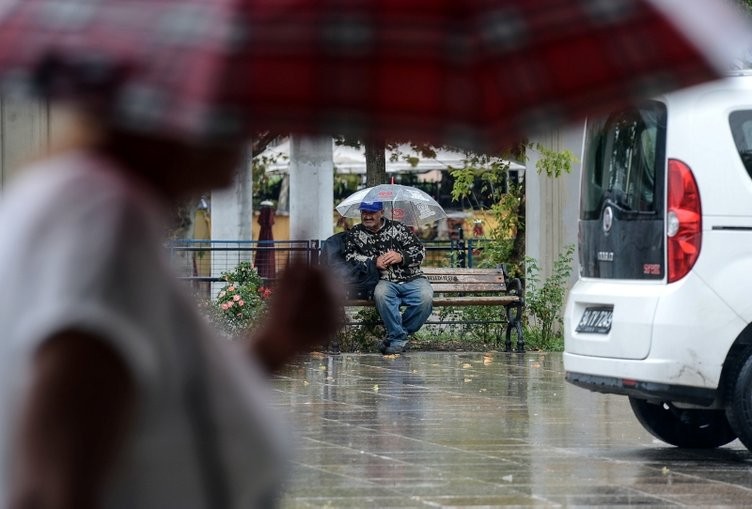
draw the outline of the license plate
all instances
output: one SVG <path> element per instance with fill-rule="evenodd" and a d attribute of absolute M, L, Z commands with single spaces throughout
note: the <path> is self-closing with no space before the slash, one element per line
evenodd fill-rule
<path fill-rule="evenodd" d="M 576 332 L 585 333 L 607 334 L 610 330 L 612 322 L 613 306 L 599 306 L 597 307 L 587 307 L 584 312 L 576 328 Z"/>

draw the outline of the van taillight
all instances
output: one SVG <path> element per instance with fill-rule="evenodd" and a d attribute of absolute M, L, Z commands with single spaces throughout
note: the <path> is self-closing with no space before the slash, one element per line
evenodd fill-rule
<path fill-rule="evenodd" d="M 672 283 L 681 279 L 690 271 L 699 256 L 702 238 L 701 201 L 696 181 L 689 167 L 681 161 L 670 159 L 668 163 L 667 216 L 667 223 L 666 227 L 667 237 L 668 282 Z"/>

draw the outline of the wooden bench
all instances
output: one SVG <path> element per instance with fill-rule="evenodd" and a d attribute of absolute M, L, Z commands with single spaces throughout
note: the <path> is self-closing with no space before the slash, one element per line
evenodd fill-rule
<path fill-rule="evenodd" d="M 504 346 L 506 351 L 512 351 L 511 333 L 516 332 L 516 350 L 520 352 L 524 351 L 524 341 L 521 322 L 524 300 L 520 279 L 509 279 L 503 268 L 450 268 L 422 267 L 423 272 L 432 285 L 434 292 L 433 307 L 457 306 L 499 306 L 499 318 L 491 323 L 506 323 Z M 345 305 L 349 307 L 372 307 L 376 304 L 371 300 L 350 300 Z M 437 322 L 445 324 L 461 322 Z M 501 337 L 497 340 L 501 344 Z"/>

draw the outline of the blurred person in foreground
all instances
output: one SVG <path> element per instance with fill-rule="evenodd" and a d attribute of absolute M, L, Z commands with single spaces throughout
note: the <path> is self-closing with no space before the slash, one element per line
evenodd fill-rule
<path fill-rule="evenodd" d="M 383 202 L 364 202 L 359 205 L 361 216 L 361 222 L 347 232 L 345 246 L 345 257 L 348 262 L 363 263 L 373 260 L 380 273 L 380 278 L 374 290 L 373 300 L 386 329 L 387 335 L 378 346 L 380 352 L 385 355 L 402 353 L 407 347 L 409 336 L 418 331 L 432 313 L 433 289 L 420 267 L 425 255 L 425 248 L 415 234 L 402 223 L 384 217 Z"/>
<path fill-rule="evenodd" d="M 279 280 L 267 319 L 246 343 L 218 339 L 171 272 L 165 260 L 163 241 L 172 202 L 187 193 L 229 184 L 242 155 L 244 142 L 196 144 L 158 136 L 138 134 L 114 125 L 95 108 L 75 103 L 66 105 L 66 137 L 52 154 L 29 165 L 0 201 L 0 278 L 4 287 L 0 301 L 0 322 L 4 331 L 0 343 L 0 506 L 12 509 L 86 508 L 221 508 L 274 507 L 285 471 L 288 439 L 269 405 L 265 376 L 275 371 L 294 355 L 329 340 L 338 328 L 338 297 L 324 273 L 315 268 L 295 265 Z"/>

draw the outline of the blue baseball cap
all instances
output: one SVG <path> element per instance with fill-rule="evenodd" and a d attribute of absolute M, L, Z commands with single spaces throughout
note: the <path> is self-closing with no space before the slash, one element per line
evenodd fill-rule
<path fill-rule="evenodd" d="M 377 212 L 383 210 L 383 203 L 379 201 L 375 202 L 362 202 L 359 206 L 359 210 L 369 212 Z"/>

